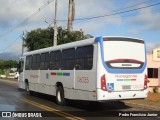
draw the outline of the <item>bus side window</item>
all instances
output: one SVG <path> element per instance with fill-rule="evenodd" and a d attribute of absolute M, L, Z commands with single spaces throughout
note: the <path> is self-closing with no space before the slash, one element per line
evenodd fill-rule
<path fill-rule="evenodd" d="M 62 53 L 62 60 L 61 69 L 64 70 L 73 70 L 75 65 L 75 48 L 71 48 L 69 49 L 63 50 Z"/>
<path fill-rule="evenodd" d="M 50 70 L 59 70 L 60 69 L 61 61 L 61 51 L 52 51 L 50 54 L 50 65 L 49 66 Z"/>
<path fill-rule="evenodd" d="M 40 59 L 40 70 L 48 70 L 49 68 L 49 67 L 50 53 L 48 52 L 46 53 L 42 53 Z"/>
<path fill-rule="evenodd" d="M 34 56 L 33 54 L 32 66 L 32 70 L 39 70 L 39 65 L 40 67 L 39 63 L 40 65 L 40 54 L 35 54 Z"/>
<path fill-rule="evenodd" d="M 91 70 L 93 65 L 93 46 L 91 45 L 87 46 L 79 47 L 76 49 L 76 62 L 75 69 L 78 70 Z"/>

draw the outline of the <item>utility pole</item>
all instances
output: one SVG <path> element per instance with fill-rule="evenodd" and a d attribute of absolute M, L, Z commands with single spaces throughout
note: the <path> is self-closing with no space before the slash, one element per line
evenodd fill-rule
<path fill-rule="evenodd" d="M 22 55 L 20 56 L 23 56 L 24 50 L 24 32 L 23 30 L 22 41 Z"/>
<path fill-rule="evenodd" d="M 57 44 L 57 33 L 58 35 L 57 30 L 57 0 L 55 0 L 55 12 L 54 25 L 54 32 L 53 45 L 56 46 Z"/>
<path fill-rule="evenodd" d="M 74 0 L 69 0 L 69 8 L 68 13 L 69 11 L 68 16 L 68 28 L 67 26 L 68 31 L 71 31 L 72 27 L 72 23 L 74 19 L 75 11 L 75 7 Z"/>

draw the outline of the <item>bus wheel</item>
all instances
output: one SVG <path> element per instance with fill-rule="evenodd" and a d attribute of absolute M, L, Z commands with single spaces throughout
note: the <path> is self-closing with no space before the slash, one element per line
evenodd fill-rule
<path fill-rule="evenodd" d="M 60 87 L 57 87 L 56 94 L 56 100 L 58 105 L 65 105 L 64 91 L 62 86 L 58 86 Z"/>
<path fill-rule="evenodd" d="M 25 84 L 25 88 L 27 96 L 28 95 L 32 95 L 33 93 L 34 92 L 29 90 L 29 85 L 26 81 Z"/>

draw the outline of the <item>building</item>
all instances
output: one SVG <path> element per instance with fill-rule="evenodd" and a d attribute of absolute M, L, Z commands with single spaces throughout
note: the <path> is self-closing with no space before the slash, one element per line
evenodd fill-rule
<path fill-rule="evenodd" d="M 157 49 L 153 49 L 153 54 L 147 54 L 147 60 L 148 74 L 149 86 L 149 90 L 150 92 L 154 92 L 156 89 L 160 94 L 160 48 L 155 48 Z"/>

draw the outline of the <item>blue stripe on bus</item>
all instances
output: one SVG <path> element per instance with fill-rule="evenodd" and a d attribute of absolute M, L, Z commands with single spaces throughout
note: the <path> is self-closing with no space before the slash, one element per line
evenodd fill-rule
<path fill-rule="evenodd" d="M 123 79 L 117 79 L 117 81 L 123 81 Z"/>
<path fill-rule="evenodd" d="M 146 46 L 144 47 L 145 49 L 145 61 L 143 67 L 140 69 L 122 69 L 124 70 L 115 68 L 109 68 L 106 64 L 104 60 L 104 50 L 103 37 L 97 37 L 96 39 L 95 37 L 95 42 L 98 42 L 100 44 L 100 48 L 101 54 L 102 63 L 107 72 L 116 74 L 120 73 L 118 74 L 122 73 L 126 74 L 135 73 L 140 73 L 144 72 L 144 71 L 146 67 L 146 60 L 147 62 L 146 57 Z M 145 46 L 145 43 L 144 44 Z"/>
<path fill-rule="evenodd" d="M 70 76 L 70 73 L 63 73 L 63 76 Z"/>

